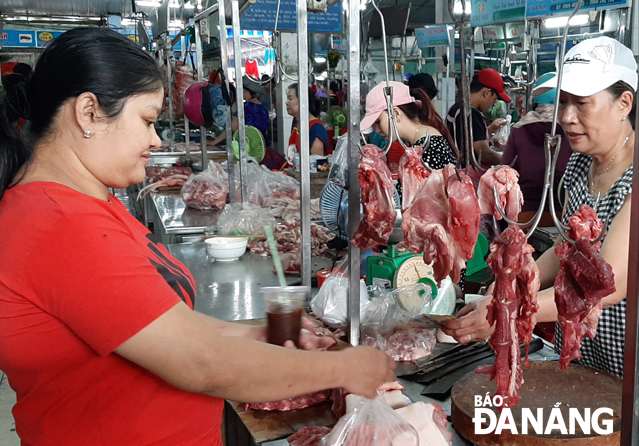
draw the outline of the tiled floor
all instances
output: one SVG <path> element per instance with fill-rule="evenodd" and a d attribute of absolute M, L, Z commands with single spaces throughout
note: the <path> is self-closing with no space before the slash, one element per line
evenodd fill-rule
<path fill-rule="evenodd" d="M 11 410 L 16 401 L 16 398 L 15 394 L 9 385 L 6 377 L 3 372 L 0 371 L 0 446 L 20 446 L 20 442 L 19 438 L 15 432 L 15 425 L 13 416 Z"/>

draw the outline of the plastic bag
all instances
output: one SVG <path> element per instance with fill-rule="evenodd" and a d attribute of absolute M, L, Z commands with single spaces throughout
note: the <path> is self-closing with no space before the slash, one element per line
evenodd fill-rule
<path fill-rule="evenodd" d="M 452 315 L 454 312 L 456 304 L 456 293 L 455 286 L 450 277 L 446 277 L 442 282 L 438 290 L 436 298 L 433 300 L 430 311 L 430 314 L 439 315 Z"/>
<path fill-rule="evenodd" d="M 247 183 L 248 202 L 262 207 L 268 198 L 291 198 L 295 200 L 300 200 L 300 183 L 295 179 L 281 172 L 272 172 L 266 166 L 260 165 L 252 159 L 247 162 L 247 173 L 248 185 Z M 235 167 L 236 187 L 234 188 L 236 195 L 236 201 L 241 201 L 241 190 L 237 178 L 239 178 L 239 164 L 235 163 Z"/>
<path fill-rule="evenodd" d="M 499 128 L 493 137 L 493 142 L 503 148 L 505 148 L 507 144 L 510 133 L 510 125 L 512 118 L 509 114 L 506 118 L 507 123 Z"/>
<path fill-rule="evenodd" d="M 340 419 L 331 432 L 321 440 L 320 446 L 419 446 L 419 438 L 416 430 L 387 404 L 377 399 L 364 399 L 348 414 Z"/>
<path fill-rule="evenodd" d="M 391 292 L 391 295 L 402 310 L 407 311 L 412 318 L 423 314 L 429 314 L 433 303 L 432 296 L 432 288 L 427 284 L 421 283 L 420 283 L 397 288 Z"/>
<path fill-rule="evenodd" d="M 223 209 L 227 202 L 229 191 L 227 174 L 218 164 L 210 163 L 207 169 L 200 173 L 190 176 L 181 189 L 181 195 L 184 202 L 187 207 L 200 210 Z"/>
<path fill-rule="evenodd" d="M 233 203 L 225 206 L 218 220 L 217 224 L 221 234 L 225 235 L 234 232 L 242 232 L 248 235 L 260 235 L 264 234 L 264 226 L 268 225 L 275 227 L 276 221 L 267 210 L 255 205 L 248 203 L 243 205 L 240 203 Z"/>
<path fill-rule="evenodd" d="M 403 299 L 402 292 L 416 294 L 419 299 L 429 295 L 425 288 L 414 286 L 400 289 L 399 298 L 395 291 L 389 293 L 380 289 L 373 289 L 372 292 L 379 295 L 372 298 L 368 305 L 365 313 L 362 317 L 362 345 L 373 347 L 383 351 L 396 361 L 411 361 L 430 355 L 436 343 L 436 334 L 434 329 L 425 328 L 422 324 L 410 324 L 411 318 L 430 310 L 430 304 L 426 302 L 414 306 L 413 311 L 405 311 L 397 301 Z M 419 284 L 429 288 L 427 284 Z M 425 292 L 421 297 L 420 291 Z M 412 302 L 418 300 L 413 298 Z"/>
<path fill-rule="evenodd" d="M 331 166 L 328 177 L 329 181 L 343 189 L 348 190 L 349 179 L 348 164 L 348 154 L 347 135 L 343 135 L 337 140 Z"/>
<path fill-rule="evenodd" d="M 315 297 L 311 300 L 310 305 L 313 313 L 329 326 L 339 327 L 347 325 L 348 303 L 348 299 L 350 282 L 348 274 L 348 263 L 349 257 L 347 256 L 333 268 L 330 275 L 323 284 Z M 363 280 L 360 280 L 360 296 L 366 297 L 366 286 Z M 360 303 L 360 315 L 365 311 L 368 300 L 364 298 Z"/>

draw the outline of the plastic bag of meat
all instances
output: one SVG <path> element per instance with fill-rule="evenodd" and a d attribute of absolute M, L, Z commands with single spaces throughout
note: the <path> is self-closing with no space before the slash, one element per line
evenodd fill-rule
<path fill-rule="evenodd" d="M 268 211 L 256 205 L 248 203 L 244 205 L 240 203 L 234 203 L 230 204 L 226 204 L 217 222 L 221 234 L 228 234 L 235 231 L 250 235 L 264 235 L 264 227 L 268 225 L 272 227 L 276 227 L 276 221 Z"/>
<path fill-rule="evenodd" d="M 416 430 L 387 404 L 377 399 L 364 399 L 348 414 L 340 419 L 331 432 L 322 439 L 319 446 L 419 446 L 419 438 Z"/>
<path fill-rule="evenodd" d="M 321 443 L 322 438 L 331 432 L 331 428 L 327 427 L 318 427 L 312 426 L 308 427 L 305 427 L 297 431 L 286 439 L 290 446 L 317 446 Z"/>
<path fill-rule="evenodd" d="M 413 361 L 430 355 L 435 347 L 436 341 L 436 333 L 435 329 L 424 328 L 423 326 L 404 325 L 394 327 L 390 332 L 382 333 L 373 331 L 373 336 L 369 332 L 364 336 L 363 343 L 364 345 L 376 348 L 384 352 L 396 361 Z"/>
<path fill-rule="evenodd" d="M 228 181 L 226 174 L 219 166 L 213 163 L 209 165 L 208 169 L 198 174 L 191 175 L 182 188 L 181 194 L 185 204 L 189 208 L 201 210 L 223 209 L 227 201 L 229 192 Z"/>

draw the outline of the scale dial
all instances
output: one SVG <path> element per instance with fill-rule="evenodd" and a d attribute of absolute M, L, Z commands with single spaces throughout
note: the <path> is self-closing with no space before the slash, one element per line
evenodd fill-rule
<path fill-rule="evenodd" d="M 399 266 L 396 271 L 393 284 L 394 288 L 406 286 L 422 282 L 423 283 L 435 284 L 433 267 L 425 263 L 422 256 L 416 256 L 414 257 L 410 257 Z"/>

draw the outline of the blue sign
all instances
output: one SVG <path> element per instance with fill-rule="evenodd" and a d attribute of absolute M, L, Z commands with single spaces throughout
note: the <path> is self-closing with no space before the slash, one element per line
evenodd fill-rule
<path fill-rule="evenodd" d="M 524 21 L 526 10 L 526 0 L 472 0 L 471 25 L 473 27 L 518 21 Z"/>
<path fill-rule="evenodd" d="M 526 18 L 545 16 L 560 13 L 570 13 L 576 6 L 577 2 L 572 0 L 526 0 Z M 612 7 L 617 8 L 628 7 L 628 0 L 585 0 L 579 11 L 584 10 L 600 8 L 610 9 Z"/>
<path fill-rule="evenodd" d="M 26 31 L 10 30 L 6 30 L 0 34 L 0 44 L 4 47 L 36 47 L 36 40 L 35 31 Z"/>
<path fill-rule="evenodd" d="M 415 32 L 417 41 L 417 45 L 421 48 L 427 47 L 444 46 L 449 46 L 450 44 L 449 30 L 447 26 L 427 26 L 427 27 L 416 29 Z"/>
<path fill-rule="evenodd" d="M 278 0 L 258 0 L 255 4 L 251 5 L 241 18 L 241 28 L 249 30 L 275 30 L 275 26 L 278 4 Z M 343 33 L 343 7 L 341 2 L 329 7 L 325 13 L 308 13 L 308 32 L 335 33 Z M 277 30 L 297 32 L 297 12 L 295 0 L 281 0 Z"/>

